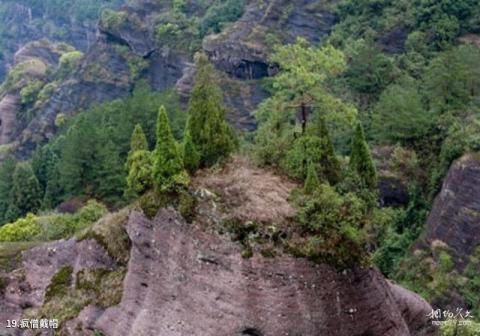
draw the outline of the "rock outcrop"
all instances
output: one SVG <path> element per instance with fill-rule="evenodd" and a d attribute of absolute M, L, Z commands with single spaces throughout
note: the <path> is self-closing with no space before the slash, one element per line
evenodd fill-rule
<path fill-rule="evenodd" d="M 307 0 L 297 1 L 293 5 L 290 1 L 254 1 L 248 5 L 242 18 L 225 31 L 220 34 L 207 37 L 204 42 L 203 47 L 217 68 L 235 78 L 245 80 L 260 79 L 270 75 L 275 72 L 275 65 L 268 62 L 268 54 L 271 50 L 272 44 L 276 41 L 269 41 L 269 37 L 277 41 L 290 43 L 294 41 L 296 37 L 303 37 L 313 43 L 319 43 L 330 31 L 335 21 L 335 16 L 327 10 L 325 4 L 317 0 Z"/>
<path fill-rule="evenodd" d="M 226 237 L 211 235 L 186 224 L 174 211 L 163 209 L 152 222 L 136 211 L 131 214 L 128 229 L 133 244 L 128 271 L 124 284 L 124 295 L 120 304 L 105 311 L 94 326 L 107 335 L 199 335 L 301 335 L 306 336 L 321 335 L 433 335 L 435 331 L 429 329 L 426 315 L 430 306 L 416 295 L 390 284 L 376 270 L 364 269 L 338 273 L 326 266 L 314 264 L 305 260 L 284 256 L 270 259 L 257 256 L 247 260 L 241 257 L 237 246 L 228 241 Z"/>
<path fill-rule="evenodd" d="M 193 224 L 187 224 L 174 209 L 160 209 L 156 217 L 150 221 L 139 211 L 131 211 L 126 228 L 132 244 L 127 272 L 123 285 L 123 294 L 120 304 L 105 308 L 90 304 L 85 306 L 74 319 L 62 325 L 62 335 L 92 335 L 96 330 L 107 336 L 150 336 L 261 335 L 265 336 L 288 335 L 312 336 L 317 335 L 353 336 L 358 335 L 386 336 L 391 335 L 436 335 L 426 315 L 431 307 L 418 296 L 385 280 L 379 272 L 370 268 L 338 272 L 326 265 L 318 265 L 306 260 L 283 255 L 271 259 L 256 255 L 249 259 L 241 258 L 241 247 L 227 237 Z M 41 306 L 52 278 L 62 267 L 71 266 L 74 278 L 84 269 L 115 269 L 115 262 L 96 240 L 89 239 L 82 241 L 62 241 L 38 247 L 23 253 L 23 267 L 7 276 L 8 284 L 0 297 L 0 316 L 6 319 L 20 318 L 25 308 Z"/>
<path fill-rule="evenodd" d="M 477 154 L 467 154 L 455 162 L 452 166 L 445 180 L 441 191 L 434 202 L 432 210 L 427 222 L 427 227 L 425 242 L 430 247 L 434 241 L 440 241 L 446 244 L 457 269 L 461 272 L 468 263 L 471 255 L 476 247 L 480 246 L 480 156 Z"/>

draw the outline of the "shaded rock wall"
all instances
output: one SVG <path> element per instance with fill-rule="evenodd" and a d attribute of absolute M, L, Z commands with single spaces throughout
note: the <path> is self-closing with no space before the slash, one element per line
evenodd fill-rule
<path fill-rule="evenodd" d="M 445 180 L 441 191 L 436 198 L 430 215 L 427 222 L 426 243 L 429 247 L 436 240 L 442 241 L 448 245 L 457 269 L 462 270 L 469 261 L 469 258 L 475 248 L 480 245 L 480 156 L 477 154 L 468 154 L 456 161 L 451 167 Z"/>

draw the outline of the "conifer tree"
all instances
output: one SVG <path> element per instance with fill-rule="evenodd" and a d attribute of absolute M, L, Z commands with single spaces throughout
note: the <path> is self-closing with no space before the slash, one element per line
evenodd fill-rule
<path fill-rule="evenodd" d="M 23 162 L 17 164 L 13 174 L 11 196 L 11 202 L 6 216 L 6 220 L 13 221 L 20 217 L 25 215 L 29 212 L 35 212 L 39 210 L 42 198 L 42 192 L 40 184 L 34 173 L 30 163 Z"/>
<path fill-rule="evenodd" d="M 225 108 L 223 104 L 221 92 L 219 88 L 215 83 L 214 70 L 213 66 L 209 63 L 207 56 L 199 53 L 196 57 L 197 73 L 194 87 L 191 93 L 188 110 L 189 117 L 188 128 L 194 144 L 200 155 L 200 166 L 210 166 L 229 155 L 234 148 L 233 133 L 225 120 Z"/>
<path fill-rule="evenodd" d="M 155 150 L 153 154 L 153 176 L 155 187 L 161 191 L 167 191 L 172 189 L 175 185 L 184 181 L 183 177 L 185 173 L 183 167 L 183 163 L 176 143 L 171 130 L 168 117 L 165 108 L 162 106 L 159 111 L 157 122 L 157 128 L 156 133 L 157 137 Z"/>
<path fill-rule="evenodd" d="M 133 153 L 130 157 L 130 167 L 128 172 L 127 181 L 127 195 L 140 195 L 152 187 L 153 183 L 152 178 L 152 153 L 148 151 L 144 150 L 138 150 Z"/>
<path fill-rule="evenodd" d="M 42 209 L 53 209 L 61 202 L 63 193 L 63 188 L 60 182 L 61 174 L 60 176 L 59 165 L 58 163 L 49 169 L 48 174 L 48 180 L 46 185 L 45 192 L 42 202 Z"/>
<path fill-rule="evenodd" d="M 327 127 L 326 122 L 323 116 L 319 116 L 316 127 L 318 135 L 321 140 L 322 145 L 321 152 L 321 156 L 319 164 L 320 166 L 321 175 L 325 177 L 331 184 L 335 184 L 339 182 L 341 177 L 340 174 L 340 164 L 335 153 L 334 145 L 332 141 Z"/>
<path fill-rule="evenodd" d="M 130 152 L 129 150 L 126 166 L 127 171 L 129 171 L 131 163 L 132 157 L 136 151 L 148 151 L 148 143 L 144 132 L 140 124 L 137 124 L 135 127 L 131 137 L 130 146 Z"/>
<path fill-rule="evenodd" d="M 363 185 L 369 189 L 373 191 L 377 188 L 377 174 L 369 148 L 365 138 L 364 132 L 361 123 L 358 123 L 355 130 L 352 141 L 352 147 L 350 159 L 350 166 L 351 170 L 357 173 Z"/>
<path fill-rule="evenodd" d="M 137 124 L 132 134 L 131 139 L 130 150 L 128 154 L 127 162 L 126 166 L 127 170 L 127 186 L 126 195 L 140 195 L 152 187 L 152 154 L 148 150 L 148 142 L 141 126 Z"/>
<path fill-rule="evenodd" d="M 0 166 L 0 226 L 5 223 L 6 223 L 5 216 L 11 202 L 11 194 L 13 183 L 13 173 L 15 169 L 16 163 L 14 157 L 8 156 Z"/>
<path fill-rule="evenodd" d="M 183 156 L 184 166 L 188 172 L 193 173 L 198 169 L 200 162 L 200 156 L 193 142 L 190 132 L 187 127 L 184 137 L 183 146 Z"/>
<path fill-rule="evenodd" d="M 106 143 L 102 141 L 98 150 L 96 166 L 94 170 L 95 172 L 95 178 L 94 178 L 96 187 L 95 190 L 96 196 L 101 198 L 109 202 L 113 203 L 117 202 L 123 193 L 124 189 L 125 174 L 121 163 L 118 150 L 112 141 L 108 140 Z"/>
<path fill-rule="evenodd" d="M 317 171 L 313 162 L 310 162 L 309 164 L 307 177 L 305 181 L 304 188 L 304 192 L 307 194 L 312 194 L 317 190 L 318 190 L 320 186 L 320 182 L 318 178 Z"/>

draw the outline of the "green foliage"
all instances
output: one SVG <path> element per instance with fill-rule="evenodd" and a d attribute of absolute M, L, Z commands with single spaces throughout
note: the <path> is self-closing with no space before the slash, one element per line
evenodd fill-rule
<path fill-rule="evenodd" d="M 0 228 L 0 241 L 7 241 L 11 242 L 22 241 L 29 241 L 33 240 L 44 241 L 56 240 L 70 237 L 89 226 L 108 212 L 105 206 L 94 201 L 90 201 L 75 214 L 60 214 L 54 213 L 37 216 L 30 214 L 23 218 L 21 218 L 14 222 L 6 225 Z"/>
<path fill-rule="evenodd" d="M 317 171 L 315 168 L 315 165 L 311 162 L 309 163 L 307 177 L 305 181 L 304 188 L 304 192 L 307 194 L 312 194 L 317 190 L 318 190 L 320 186 L 320 182 L 318 178 Z"/>
<path fill-rule="evenodd" d="M 351 60 L 346 75 L 347 80 L 353 89 L 361 93 L 368 94 L 377 94 L 385 88 L 394 80 L 395 72 L 395 66 L 393 60 L 381 52 L 373 43 L 373 42 L 361 40 L 354 45 L 354 49 L 349 54 Z"/>
<path fill-rule="evenodd" d="M 188 109 L 189 119 L 187 125 L 194 144 L 200 155 L 200 166 L 205 167 L 211 166 L 220 161 L 228 157 L 234 148 L 233 133 L 229 126 L 225 120 L 225 109 L 221 93 L 216 81 L 214 68 L 208 61 L 207 55 L 202 54 L 198 54 L 196 58 L 197 68 L 197 73 L 194 86 L 190 97 Z"/>
<path fill-rule="evenodd" d="M 152 172 L 153 167 L 152 154 L 151 152 L 144 150 L 138 150 L 133 153 L 129 158 L 129 169 L 127 178 L 127 182 L 128 190 L 132 191 L 136 194 L 141 195 L 146 191 L 153 187 Z"/>
<path fill-rule="evenodd" d="M 201 49 L 202 40 L 208 33 L 219 33 L 228 23 L 236 21 L 242 14 L 246 2 L 243 0 L 213 0 L 196 2 L 194 6 L 184 0 L 175 0 L 172 5 L 172 10 L 166 11 L 158 16 L 155 23 L 155 35 L 157 43 L 161 48 L 167 47 L 178 52 L 193 54 Z"/>
<path fill-rule="evenodd" d="M 84 55 L 82 52 L 76 50 L 69 52 L 65 53 L 60 57 L 59 62 L 59 76 L 63 78 L 74 70 L 76 69 Z"/>
<path fill-rule="evenodd" d="M 0 228 L 0 242 L 12 242 L 29 241 L 34 239 L 41 233 L 41 229 L 36 221 L 36 217 L 32 214 L 28 214 L 27 217 L 19 219 L 13 223 L 7 224 Z"/>
<path fill-rule="evenodd" d="M 45 75 L 47 71 L 47 65 L 41 60 L 36 58 L 32 58 L 17 64 L 16 64 L 14 68 L 10 70 L 6 79 L 0 88 L 0 92 L 4 92 L 8 90 L 16 88 L 20 88 L 24 85 L 20 85 L 28 80 L 32 80 L 35 78 L 39 78 Z"/>
<path fill-rule="evenodd" d="M 435 119 L 433 114 L 423 105 L 421 96 L 418 92 L 415 82 L 412 79 L 408 78 L 399 83 L 390 85 L 381 95 L 379 101 L 375 107 L 374 124 L 374 131 L 375 137 L 381 140 L 393 143 L 411 144 L 425 136 L 429 131 Z"/>
<path fill-rule="evenodd" d="M 45 294 L 45 301 L 49 301 L 56 296 L 63 296 L 67 294 L 68 288 L 71 284 L 73 279 L 72 277 L 73 273 L 73 268 L 70 266 L 64 266 L 53 276 L 49 285 L 46 289 Z"/>
<path fill-rule="evenodd" d="M 124 11 L 117 11 L 109 9 L 107 9 L 102 12 L 101 19 L 102 24 L 106 27 L 110 29 L 114 29 L 118 28 L 123 25 L 127 21 L 128 15 L 128 13 Z"/>
<path fill-rule="evenodd" d="M 124 162 L 128 161 L 132 134 L 136 125 L 140 125 L 145 134 L 140 141 L 145 148 L 152 147 L 155 142 L 155 121 L 159 106 L 163 104 L 168 107 L 175 136 L 181 139 L 186 118 L 185 114 L 180 112 L 177 96 L 170 92 L 157 93 L 152 91 L 145 83 L 139 82 L 135 88 L 131 97 L 95 106 L 88 111 L 64 122 L 59 129 L 59 136 L 52 141 L 44 148 L 37 150 L 33 160 L 36 172 L 39 177 L 43 190 L 41 194 L 44 199 L 44 208 L 50 208 L 56 206 L 59 202 L 73 196 L 82 196 L 100 199 L 110 205 L 118 205 L 125 201 L 123 195 L 126 185 L 128 170 L 124 169 Z M 148 155 L 139 155 L 140 161 L 136 164 L 137 171 L 143 184 L 148 181 L 143 164 L 149 161 Z"/>
<path fill-rule="evenodd" d="M 480 91 L 480 67 L 477 61 L 480 56 L 480 48 L 473 45 L 463 45 L 447 51 L 434 58 L 429 66 L 425 75 L 425 83 L 428 99 L 431 107 L 437 110 L 444 111 L 450 109 L 458 109 L 469 103 Z"/>
<path fill-rule="evenodd" d="M 327 82 L 342 72 L 346 65 L 343 53 L 329 45 L 322 48 L 311 47 L 304 39 L 298 39 L 295 44 L 277 47 L 271 58 L 273 62 L 278 63 L 280 69 L 279 74 L 271 79 L 272 97 L 264 101 L 255 112 L 259 125 L 256 135 L 255 155 L 259 164 L 277 166 L 284 161 L 286 155 L 294 146 L 296 135 L 306 129 L 312 128 L 313 133 L 309 134 L 322 138 L 325 143 L 321 146 L 331 153 L 331 148 L 327 137 L 323 135 L 320 129 L 326 130 L 326 126 L 318 127 L 324 122 L 334 131 L 332 135 L 333 141 L 338 148 L 345 149 L 345 138 L 356 115 L 356 110 L 331 94 L 327 87 Z M 315 105 L 314 113 L 306 115 L 304 120 L 297 120 L 298 109 L 303 105 Z M 310 127 L 310 120 L 317 120 L 318 124 Z M 306 165 L 302 174 L 306 177 Z"/>
<path fill-rule="evenodd" d="M 98 150 L 96 160 L 97 158 L 96 164 L 94 167 L 95 176 L 94 181 L 96 185 L 95 191 L 98 196 L 110 204 L 116 204 L 120 202 L 125 188 L 125 181 L 123 163 L 120 158 L 117 146 L 111 140 L 105 141 L 101 141 L 104 145 Z"/>
<path fill-rule="evenodd" d="M 12 201 L 12 196 L 11 191 L 13 187 L 13 173 L 15 169 L 16 163 L 15 159 L 13 157 L 9 156 L 1 163 L 0 168 L 0 226 L 5 223 L 9 221 L 6 217 L 7 210 Z"/>
<path fill-rule="evenodd" d="M 11 202 L 6 214 L 6 220 L 11 221 L 25 215 L 29 212 L 34 212 L 40 209 L 42 197 L 42 192 L 40 184 L 34 173 L 31 165 L 26 162 L 16 164 L 12 179 Z"/>
<path fill-rule="evenodd" d="M 461 319 L 457 320 L 454 319 L 446 321 L 449 323 L 442 324 L 440 328 L 440 336 L 449 336 L 453 335 L 460 336 L 477 336 L 480 329 L 480 323 L 475 322 L 470 320 L 467 321 L 470 323 L 465 324 L 461 324 Z"/>
<path fill-rule="evenodd" d="M 197 150 L 191 136 L 190 132 L 187 127 L 187 129 L 185 132 L 183 144 L 183 160 L 185 169 L 190 173 L 194 173 L 199 167 L 200 163 L 200 155 Z"/>
<path fill-rule="evenodd" d="M 132 192 L 135 194 L 141 194 L 153 186 L 152 175 L 152 155 L 148 150 L 148 145 L 146 137 L 140 125 L 136 125 L 130 143 L 130 150 L 128 154 L 126 166 L 128 174 L 127 179 L 127 183 L 128 189 L 127 193 Z"/>
<path fill-rule="evenodd" d="M 366 262 L 367 254 L 364 248 L 366 240 L 366 234 L 361 225 L 366 221 L 365 203 L 353 194 L 340 195 L 334 188 L 323 183 L 313 195 L 300 200 L 298 204 L 299 208 L 298 217 L 299 222 L 303 229 L 308 233 L 307 240 L 297 247 L 297 252 L 320 262 L 325 262 L 339 268 L 346 268 L 361 264 Z"/>
<path fill-rule="evenodd" d="M 352 147 L 350 159 L 350 167 L 353 172 L 357 173 L 363 186 L 371 190 L 375 190 L 377 187 L 377 174 L 375 166 L 367 143 L 365 137 L 361 123 L 358 123 L 355 129 L 352 141 Z"/>
<path fill-rule="evenodd" d="M 178 209 L 180 213 L 187 222 L 191 222 L 195 216 L 195 212 L 197 203 L 195 198 L 187 192 L 182 192 L 180 195 Z"/>
<path fill-rule="evenodd" d="M 227 23 L 231 22 L 235 22 L 243 13 L 246 0 L 226 0 L 215 2 L 213 5 L 209 6 L 204 16 L 201 20 L 199 25 L 200 27 L 200 34 L 203 36 L 210 32 L 219 33 Z"/>
<path fill-rule="evenodd" d="M 44 85 L 43 81 L 37 80 L 32 80 L 25 86 L 21 89 L 20 93 L 21 101 L 22 105 L 27 106 L 32 105 L 37 99 L 37 97 L 39 93 L 42 89 Z"/>
<path fill-rule="evenodd" d="M 155 187 L 162 191 L 170 191 L 179 186 L 185 185 L 185 172 L 183 169 L 183 163 L 176 143 L 171 130 L 169 121 L 164 105 L 159 110 L 157 122 L 157 141 L 154 153 L 153 154 L 153 175 Z"/>
<path fill-rule="evenodd" d="M 310 47 L 307 41 L 302 38 L 298 38 L 295 44 L 276 47 L 274 54 L 271 57 L 271 61 L 280 65 L 280 72 L 276 77 L 272 85 L 275 90 L 286 94 L 294 100 L 303 100 L 308 96 L 312 95 L 311 91 L 315 86 L 320 89 L 328 77 L 336 76 L 345 70 L 346 65 L 344 56 L 342 52 L 328 45 L 320 49 Z"/>

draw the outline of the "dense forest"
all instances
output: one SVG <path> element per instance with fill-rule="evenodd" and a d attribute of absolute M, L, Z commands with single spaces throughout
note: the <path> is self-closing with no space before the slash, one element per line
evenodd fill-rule
<path fill-rule="evenodd" d="M 358 267 L 375 266 L 388 278 L 419 294 L 430 303 L 443 303 L 454 291 L 467 310 L 480 310 L 480 245 L 461 272 L 455 268 L 449 247 L 438 243 L 433 252 L 437 259 L 429 267 L 425 266 L 426 257 L 411 252 L 425 233 L 428 215 L 453 162 L 465 154 L 480 152 L 480 5 L 476 0 L 361 0 L 345 0 L 329 3 L 337 22 L 322 43 L 314 43 L 301 36 L 288 43 L 281 43 L 281 32 L 267 32 L 268 61 L 276 74 L 261 79 L 261 86 L 268 96 L 251 112 L 257 122 L 255 131 L 240 131 L 227 123 L 229 108 L 224 102 L 225 78 L 202 50 L 202 39 L 213 34 L 221 34 L 245 13 L 246 1 L 197 1 L 195 7 L 187 0 L 176 0 L 155 18 L 155 40 L 170 51 L 192 58 L 195 68 L 194 84 L 186 102 L 173 88 L 157 91 L 140 75 L 147 68 L 145 64 L 131 63 L 130 69 L 138 75 L 130 95 L 68 114 L 59 113 L 55 120 L 55 133 L 48 142 L 39 143 L 28 160 L 19 159 L 14 152 L 5 155 L 0 168 L 0 242 L 45 242 L 77 236 L 104 215 L 135 204 L 152 219 L 160 208 L 173 205 L 189 223 L 198 216 L 193 181 L 196 176 L 220 170 L 233 156 L 246 156 L 257 167 L 275 172 L 298 186 L 291 193 L 289 201 L 297 212 L 280 244 L 284 253 L 329 265 L 339 271 Z M 17 66 L 10 72 L 1 88 L 3 93 L 19 84 L 23 108 L 18 112 L 24 120 L 32 120 L 37 107 L 50 97 L 46 91 L 51 82 L 58 88 L 83 64 L 84 54 L 65 45 L 57 67 L 40 79 L 25 80 Z M 95 20 L 103 9 L 102 22 L 103 27 L 121 26 L 127 15 L 105 7 L 117 7 L 120 2 L 76 1 L 41 1 L 25 0 L 20 2 L 32 8 L 42 17 L 55 18 L 56 27 L 48 37 L 54 39 L 62 34 L 62 22 L 73 20 L 81 22 Z M 263 223 L 247 224 L 230 217 L 224 224 L 242 245 L 242 256 L 248 260 L 261 243 L 252 238 Z M 388 204 L 382 197 L 381 183 L 386 177 L 398 182 L 405 194 L 403 204 Z M 474 336 L 478 323 L 462 329 L 458 335 Z M 0 45 L 13 32 L 6 27 L 0 27 Z M 7 15 L 8 0 L 0 3 L 0 17 Z M 448 326 L 443 329 L 444 335 L 452 335 Z"/>

